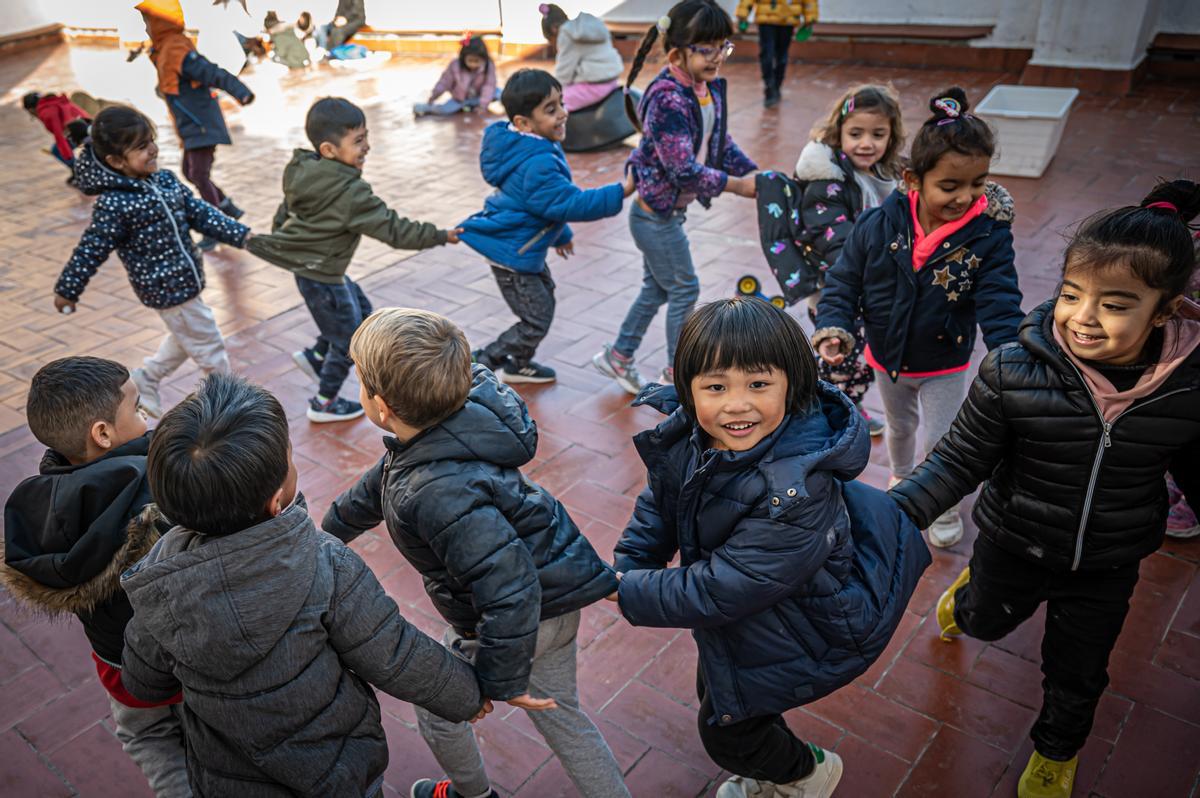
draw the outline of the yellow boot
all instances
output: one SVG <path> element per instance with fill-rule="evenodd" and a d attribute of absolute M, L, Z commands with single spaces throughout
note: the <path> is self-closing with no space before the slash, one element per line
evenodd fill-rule
<path fill-rule="evenodd" d="M 1017 791 L 1018 798 L 1070 798 L 1078 762 L 1078 755 L 1065 762 L 1048 759 L 1034 751 L 1021 777 Z"/>
<path fill-rule="evenodd" d="M 941 633 L 941 639 L 948 642 L 955 636 L 963 634 L 954 620 L 955 594 L 958 589 L 967 584 L 970 578 L 969 567 L 963 569 L 959 575 L 940 597 L 936 605 L 936 617 Z"/>

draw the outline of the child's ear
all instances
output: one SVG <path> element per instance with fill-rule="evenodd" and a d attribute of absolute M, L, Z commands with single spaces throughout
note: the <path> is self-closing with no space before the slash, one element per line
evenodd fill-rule
<path fill-rule="evenodd" d="M 921 184 L 920 178 L 909 168 L 903 169 L 902 176 L 907 188 L 912 191 L 919 191 Z"/>
<path fill-rule="evenodd" d="M 1156 315 L 1154 322 L 1155 326 L 1162 327 L 1172 318 L 1178 313 L 1179 309 L 1183 302 L 1185 296 L 1181 295 L 1168 301 L 1159 314 Z"/>
<path fill-rule="evenodd" d="M 284 490 L 284 486 L 281 486 L 271 497 L 268 502 L 266 508 L 266 516 L 269 518 L 275 518 L 283 512 L 284 508 L 283 500 Z"/>
<path fill-rule="evenodd" d="M 106 164 L 113 169 L 119 172 L 123 170 L 125 163 L 124 159 L 120 156 L 116 155 L 106 155 L 104 159 Z"/>
<path fill-rule="evenodd" d="M 91 443 L 100 450 L 107 450 L 111 448 L 113 443 L 112 434 L 112 428 L 108 421 L 101 420 L 97 420 L 92 425 L 89 431 L 89 436 Z"/>
<path fill-rule="evenodd" d="M 681 48 L 673 48 L 668 51 L 667 56 L 668 63 L 680 69 L 684 69 L 686 65 L 686 51 Z"/>
<path fill-rule="evenodd" d="M 337 150 L 335 146 L 332 142 L 324 141 L 318 147 L 318 152 L 321 157 L 328 159 L 332 159 L 336 158 Z"/>
<path fill-rule="evenodd" d="M 512 117 L 512 124 L 521 132 L 528 133 L 532 131 L 532 121 L 529 117 L 521 115 L 516 115 Z"/>
<path fill-rule="evenodd" d="M 391 419 L 396 419 L 396 415 L 383 398 L 377 395 L 371 395 L 367 398 L 374 406 L 381 422 L 386 426 Z"/>

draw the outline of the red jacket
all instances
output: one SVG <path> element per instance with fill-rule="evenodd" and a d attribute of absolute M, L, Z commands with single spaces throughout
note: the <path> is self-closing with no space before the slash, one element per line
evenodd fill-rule
<path fill-rule="evenodd" d="M 79 118 L 89 119 L 87 113 L 71 102 L 66 96 L 59 94 L 50 94 L 40 98 L 36 107 L 35 113 L 45 127 L 55 138 L 55 142 L 60 154 L 65 158 L 71 158 L 73 150 L 65 134 L 66 125 L 73 120 Z"/>

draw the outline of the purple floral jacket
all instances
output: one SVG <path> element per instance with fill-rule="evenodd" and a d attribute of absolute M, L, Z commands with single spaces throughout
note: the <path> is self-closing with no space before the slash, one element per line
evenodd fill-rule
<path fill-rule="evenodd" d="M 730 175 L 741 176 L 755 170 L 757 165 L 737 147 L 727 131 L 726 81 L 720 77 L 710 83 L 716 118 L 704 164 L 697 158 L 704 132 L 699 103 L 692 89 L 680 84 L 665 67 L 648 87 L 638 109 L 643 128 L 643 138 L 629 160 L 641 199 L 660 216 L 669 215 L 675 207 L 681 194 L 693 194 L 706 209 L 711 199 L 723 191 Z"/>

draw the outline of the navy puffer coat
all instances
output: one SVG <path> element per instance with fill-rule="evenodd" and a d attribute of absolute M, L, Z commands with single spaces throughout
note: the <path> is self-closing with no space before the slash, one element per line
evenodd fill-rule
<path fill-rule="evenodd" d="M 234 75 L 209 61 L 193 49 L 184 59 L 181 68 L 180 89 L 178 95 L 166 95 L 166 100 L 185 151 L 232 143 L 217 97 L 213 96 L 212 88 L 219 88 L 244 103 L 253 96 L 251 90 Z"/>
<path fill-rule="evenodd" d="M 704 678 L 716 713 L 709 723 L 726 724 L 783 711 L 815 700 L 854 680 L 880 655 L 895 630 L 919 578 L 932 559 L 917 529 L 883 492 L 852 481 L 868 462 L 870 445 L 865 423 L 846 396 L 822 381 L 817 403 L 804 415 L 786 417 L 778 429 L 745 453 L 705 449 L 703 432 L 679 406 L 674 387 L 651 387 L 637 400 L 671 415 L 656 428 L 634 439 L 647 468 L 649 482 L 616 549 L 620 609 L 634 625 L 693 628 Z M 666 567 L 678 551 L 680 567 Z"/>
<path fill-rule="evenodd" d="M 537 447 L 537 429 L 520 397 L 483 366 L 475 366 L 473 386 L 464 408 L 406 443 L 385 437 L 389 453 L 350 490 L 335 501 L 323 520 L 322 529 L 346 541 L 384 521 L 395 545 L 423 576 L 427 593 L 442 616 L 460 632 L 479 635 L 480 647 L 475 666 L 485 697 L 502 700 L 526 693 L 539 621 L 567 614 L 597 601 L 617 590 L 616 574 L 599 557 L 560 502 L 517 470 L 531 460 Z"/>
<path fill-rule="evenodd" d="M 81 150 L 74 167 L 77 184 L 88 195 L 99 195 L 93 209 L 93 218 L 54 287 L 55 294 L 76 302 L 97 270 L 115 249 L 128 273 L 129 280 L 139 300 L 149 308 L 164 309 L 180 305 L 199 295 L 205 284 L 201 257 L 189 233 L 191 229 L 230 245 L 242 246 L 249 228 L 233 220 L 208 203 L 198 198 L 169 170 L 160 170 L 143 180 L 125 176 L 100 163 L 88 143 Z"/>

